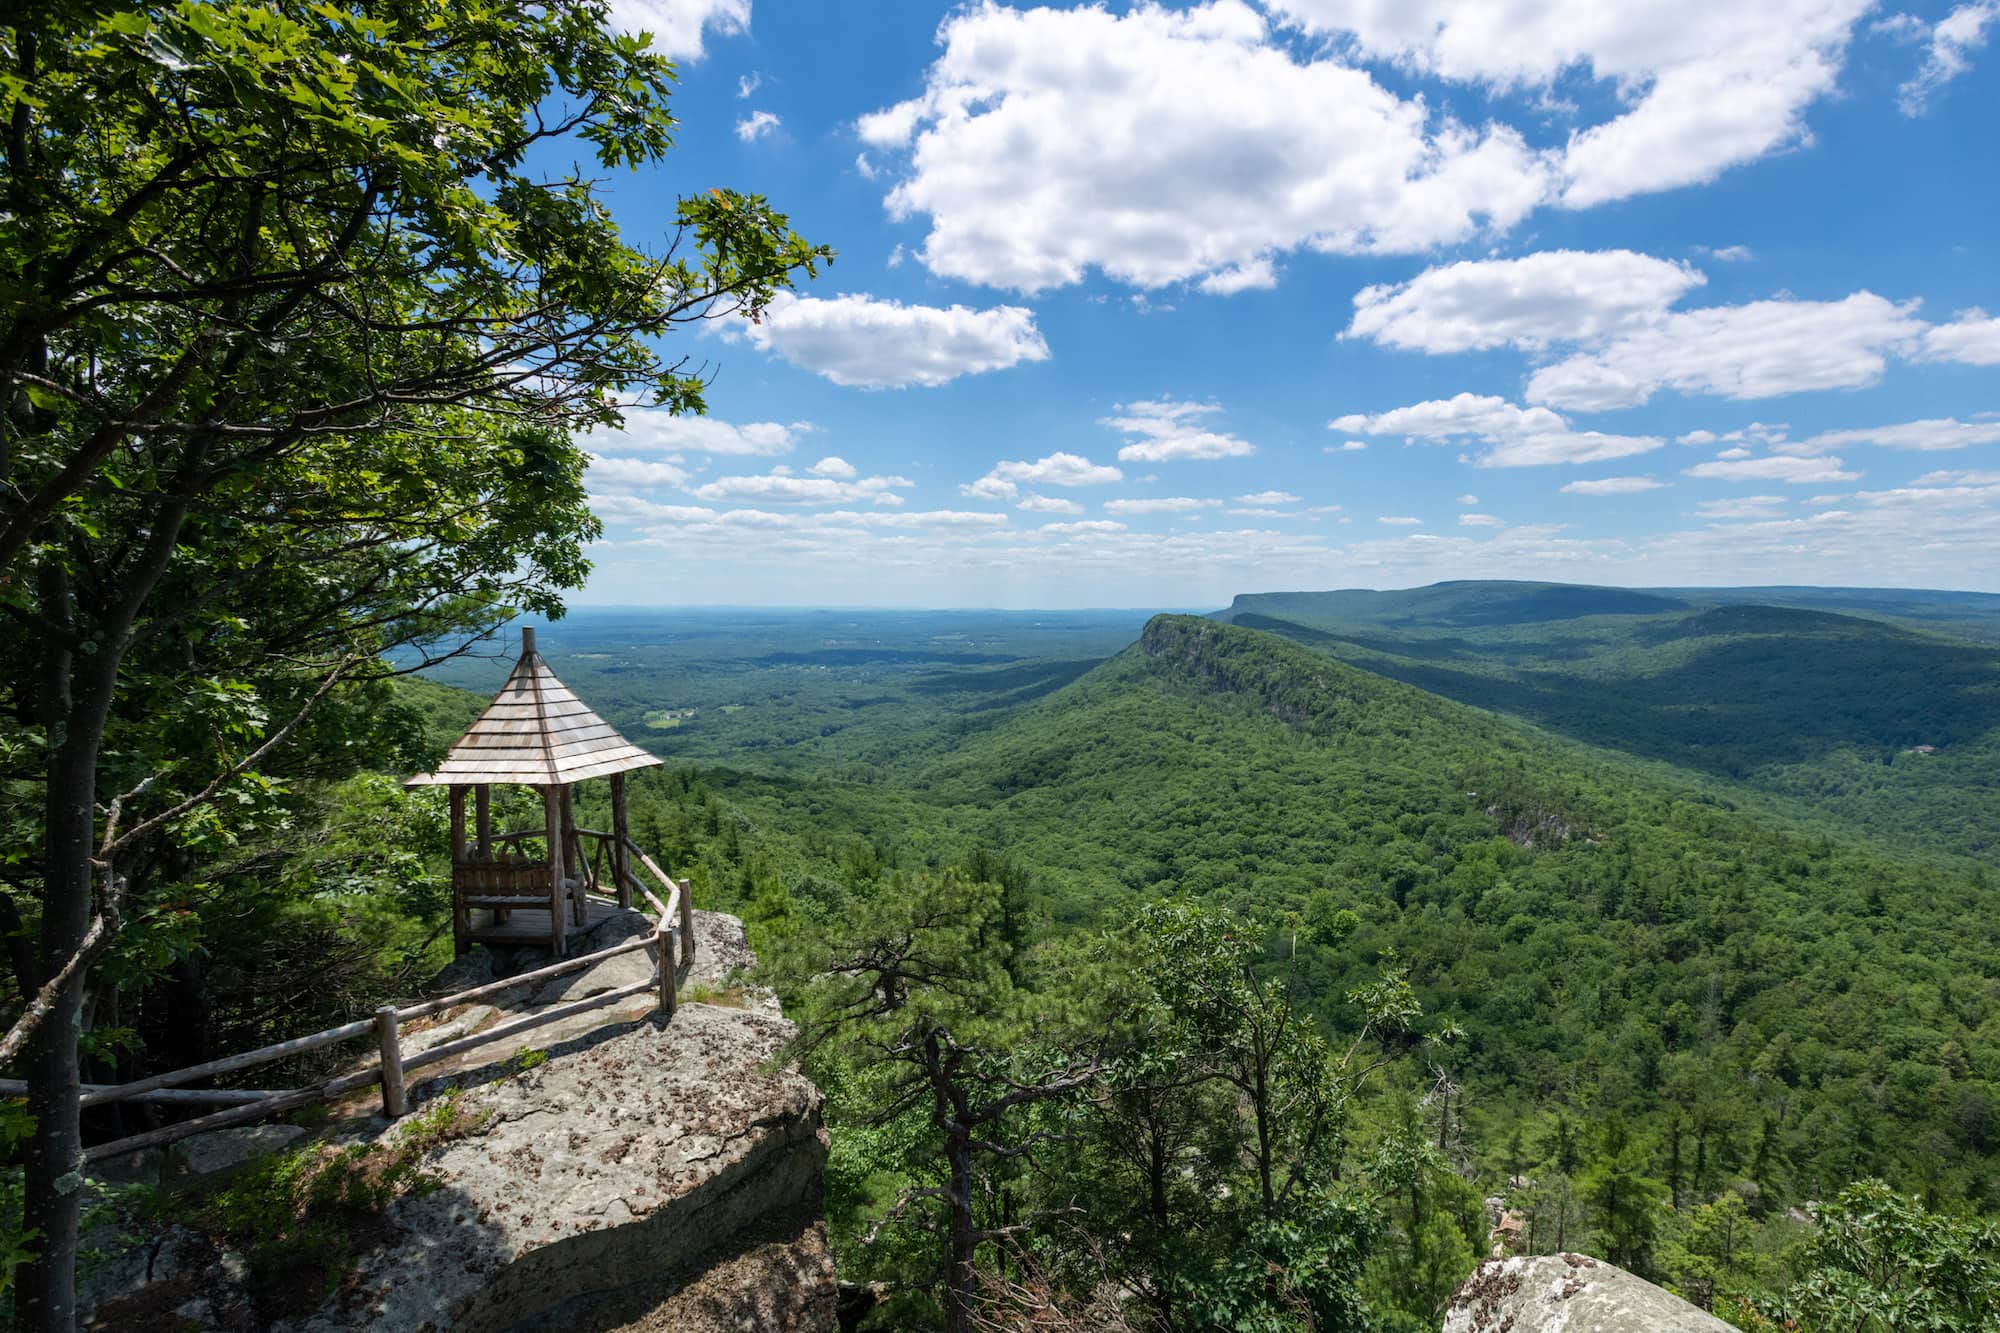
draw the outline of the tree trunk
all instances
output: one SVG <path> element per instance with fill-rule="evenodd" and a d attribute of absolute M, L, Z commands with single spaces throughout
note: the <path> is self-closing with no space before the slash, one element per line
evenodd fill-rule
<path fill-rule="evenodd" d="M 1267 1084 L 1267 1071 L 1261 1057 L 1254 1072 L 1253 1105 L 1257 1142 L 1257 1164 L 1261 1191 L 1263 1211 L 1267 1218 L 1275 1214 L 1275 1204 L 1272 1180 L 1273 1170 L 1269 1096 Z"/>
<path fill-rule="evenodd" d="M 1149 1170 L 1149 1212 L 1154 1224 L 1165 1230 L 1169 1222 L 1166 1186 L 1167 1158 L 1164 1135 L 1156 1132 L 1151 1136 Z"/>
<path fill-rule="evenodd" d="M 85 974 L 79 969 L 29 1042 L 26 1066 L 29 1110 L 37 1126 L 26 1151 L 24 1225 L 33 1235 L 34 1257 L 22 1267 L 18 1297 L 19 1326 L 28 1333 L 70 1333 L 76 1326 L 74 1262 L 83 1183 L 78 1052 Z M 47 766 L 44 887 L 39 952 L 43 975 L 54 975 L 82 945 L 91 918 L 97 763 L 116 667 L 117 639 L 101 644 L 85 665 L 83 690 L 72 700 L 72 664 L 67 650 L 52 643 L 47 649 L 43 688 L 55 744 Z"/>
<path fill-rule="evenodd" d="M 946 1285 L 947 1333 L 975 1333 L 974 1314 L 974 1297 L 978 1284 L 976 1265 L 976 1237 L 972 1205 L 972 1158 L 968 1136 L 961 1127 L 954 1125 L 949 1132 L 946 1153 L 950 1171 Z"/>
<path fill-rule="evenodd" d="M 163 503 L 139 551 L 94 590 L 87 616 L 62 567 L 50 560 L 36 574 L 41 616 L 56 632 L 43 634 L 38 703 L 50 748 L 46 771 L 43 896 L 39 951 L 43 976 L 54 976 L 82 947 L 92 916 L 98 768 L 103 738 L 133 625 L 174 552 L 187 511 L 185 497 Z M 59 994 L 27 1046 L 28 1107 L 37 1127 L 27 1147 L 24 1175 L 24 1225 L 33 1236 L 34 1256 L 20 1268 L 16 1321 L 23 1333 L 75 1333 L 75 1264 L 83 1179 L 78 1045 L 88 967 L 83 967 Z M 206 452 L 200 442 L 191 446 L 175 486 L 184 492 Z M 78 637 L 87 648 L 80 656 L 71 645 Z"/>

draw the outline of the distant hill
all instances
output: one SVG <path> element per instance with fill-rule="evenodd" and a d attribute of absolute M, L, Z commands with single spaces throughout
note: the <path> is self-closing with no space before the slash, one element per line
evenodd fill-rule
<path fill-rule="evenodd" d="M 1107 919 L 1135 899 L 1182 892 L 1251 910 L 1274 925 L 1349 906 L 1363 919 L 1350 947 L 1308 953 L 1307 984 L 1331 1006 L 1389 950 L 1408 962 L 1427 1002 L 1459 1016 L 1470 1032 L 1459 1069 L 1490 1116 L 1540 1105 L 1559 1089 L 1600 1114 L 1617 1109 L 1655 1124 L 1672 1106 L 1734 1135 L 1729 1172 L 1747 1172 L 1753 1128 L 1768 1123 L 1793 1197 L 1874 1169 L 1908 1180 L 1933 1170 L 1952 1192 L 2000 1181 L 2000 1069 L 1991 1064 L 1993 959 L 2000 956 L 2000 921 L 1986 880 L 1752 817 L 1712 791 L 1348 665 L 1272 634 L 1194 617 L 1158 616 L 1127 652 L 977 734 L 911 776 L 908 788 L 952 824 L 1032 866 L 1065 919 Z"/>
<path fill-rule="evenodd" d="M 1242 614 L 1256 614 L 1319 628 L 1352 625 L 1455 627 L 1537 623 L 1603 615 L 1651 615 L 1685 609 L 1688 603 L 1676 597 L 1620 588 L 1503 581 L 1453 581 L 1402 591 L 1351 590 L 1310 593 L 1239 594 L 1222 618 L 1234 620 Z"/>
<path fill-rule="evenodd" d="M 1547 584 L 1460 582 L 1398 592 L 1258 594 L 1239 597 L 1220 618 L 1275 633 L 1359 667 L 1474 705 L 1519 717 L 1591 744 L 1661 761 L 1808 805 L 1848 824 L 1907 844 L 2000 861 L 2000 596 L 1831 589 L 1669 590 L 1659 593 Z"/>
<path fill-rule="evenodd" d="M 1753 604 L 1827 610 L 1894 621 L 1990 642 L 2000 642 L 2000 594 L 1935 590 L 1806 587 L 1677 588 L 1628 589 L 1596 586 L 1495 580 L 1457 580 L 1404 590 L 1347 590 L 1240 594 L 1219 618 L 1234 621 L 1242 614 L 1264 615 L 1317 628 L 1363 625 L 1436 628 L 1529 624 L 1602 615 L 1648 615 L 1699 606 Z"/>

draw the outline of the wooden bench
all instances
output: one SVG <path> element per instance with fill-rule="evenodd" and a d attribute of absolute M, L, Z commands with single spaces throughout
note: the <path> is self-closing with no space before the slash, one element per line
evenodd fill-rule
<path fill-rule="evenodd" d="M 587 876 L 566 876 L 560 893 L 556 892 L 552 867 L 546 858 L 502 851 L 486 858 L 469 856 L 453 862 L 454 929 L 459 942 L 469 941 L 473 934 L 472 911 L 479 909 L 493 910 L 495 924 L 504 924 L 510 911 L 534 910 L 560 914 L 564 897 L 568 898 L 570 922 L 581 927 L 587 920 Z"/>

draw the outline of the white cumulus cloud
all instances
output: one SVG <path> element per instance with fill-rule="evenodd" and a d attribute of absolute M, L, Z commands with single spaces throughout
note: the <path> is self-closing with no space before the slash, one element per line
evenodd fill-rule
<path fill-rule="evenodd" d="M 1870 385 L 1880 379 L 1891 357 L 2000 365 L 2000 322 L 1973 308 L 1950 324 L 1932 325 L 1918 317 L 1919 301 L 1894 301 L 1864 289 L 1835 300 L 1806 300 L 1788 294 L 1742 304 L 1680 310 L 1678 303 L 1706 279 L 1689 266 L 1630 251 L 1542 251 L 1518 258 L 1464 261 L 1431 269 L 1404 283 L 1365 288 L 1355 296 L 1356 312 L 1345 334 L 1404 349 L 1446 354 L 1510 346 L 1542 357 L 1555 352 L 1527 381 L 1527 400 L 1576 411 L 1602 411 L 1641 405 L 1661 390 L 1743 399 Z"/>
<path fill-rule="evenodd" d="M 1354 297 L 1356 311 L 1345 336 L 1368 338 L 1388 346 L 1434 353 L 1452 353 L 1508 345 L 1537 349 L 1551 342 L 1580 342 L 1603 337 L 1661 317 L 1674 302 L 1707 279 L 1690 266 L 1626 250 L 1587 252 L 1562 250 L 1539 252 L 1515 259 L 1466 261 L 1427 270 L 1407 283 L 1366 287 Z"/>
<path fill-rule="evenodd" d="M 707 502 L 817 505 L 868 500 L 878 504 L 900 505 L 903 499 L 892 492 L 915 485 L 911 480 L 896 475 L 845 480 L 828 476 L 796 476 L 779 470 L 768 474 L 722 477 L 691 489 L 691 494 Z"/>
<path fill-rule="evenodd" d="M 1895 302 L 1863 290 L 1838 301 L 1779 299 L 1671 313 L 1646 326 L 1614 336 L 1594 351 L 1581 353 L 1536 371 L 1527 384 L 1528 399 L 1574 410 L 1596 411 L 1640 405 L 1661 389 L 1739 399 L 1754 399 L 1807 391 L 1860 387 L 1878 381 L 1890 354 L 1911 351 L 1928 327 L 1915 316 L 1916 302 Z"/>
<path fill-rule="evenodd" d="M 1858 478 L 1860 473 L 1844 470 L 1843 460 L 1832 456 L 1808 457 L 1793 455 L 1770 455 L 1744 459 L 1717 459 L 1685 469 L 1686 476 L 1733 481 L 1764 480 L 1795 484 L 1851 481 Z"/>
<path fill-rule="evenodd" d="M 1661 488 L 1665 484 L 1646 476 L 1622 476 L 1569 482 L 1560 488 L 1564 493 L 1594 496 L 1619 495 L 1638 493 Z"/>
<path fill-rule="evenodd" d="M 984 477 L 960 487 L 961 493 L 970 497 L 1001 500 L 1014 499 L 1021 485 L 1044 485 L 1070 488 L 1112 483 L 1123 479 L 1124 473 L 1116 466 L 1095 464 L 1082 456 L 1060 451 L 1034 461 L 1001 461 Z"/>
<path fill-rule="evenodd" d="M 1166 497 L 1143 499 L 1119 499 L 1106 502 L 1103 507 L 1107 513 L 1130 515 L 1157 513 L 1186 513 L 1220 505 L 1218 500 L 1187 497 Z"/>
<path fill-rule="evenodd" d="M 1522 408 L 1498 397 L 1461 393 L 1448 400 L 1432 400 L 1376 414 L 1350 414 L 1334 419 L 1329 427 L 1341 431 L 1436 442 L 1471 439 L 1487 446 L 1476 460 L 1480 466 L 1499 467 L 1591 462 L 1625 457 L 1658 449 L 1665 441 L 1653 436 L 1630 436 L 1574 430 L 1563 417 L 1545 407 Z"/>
<path fill-rule="evenodd" d="M 1043 524 L 1037 531 L 1045 534 L 1083 536 L 1121 533 L 1127 530 L 1125 524 L 1110 520 L 1086 520 L 1074 522 L 1063 522 Z"/>
<path fill-rule="evenodd" d="M 809 471 L 816 476 L 840 479 L 853 479 L 857 474 L 856 468 L 845 460 L 837 456 L 828 456 L 815 463 Z"/>
<path fill-rule="evenodd" d="M 1964 422 L 1951 418 L 1921 420 L 1880 427 L 1838 430 L 1820 433 L 1803 442 L 1807 448 L 1822 450 L 1861 445 L 1932 451 L 1953 449 L 2000 442 L 2000 420 Z"/>
<path fill-rule="evenodd" d="M 1982 310 L 1974 308 L 1959 313 L 1951 323 L 1932 325 L 1924 334 L 1922 356 L 1928 360 L 1952 361 L 1979 366 L 2000 365 L 2000 317 L 1990 317 Z"/>
<path fill-rule="evenodd" d="M 1616 0 L 1274 0 L 1271 8 L 1310 31 L 1346 38 L 1359 55 L 1496 93 L 1557 91 L 1562 80 L 1586 75 L 1615 96 L 1616 113 L 1595 123 L 1573 125 L 1560 157 L 1558 190 L 1563 204 L 1577 207 L 1710 180 L 1726 169 L 1806 140 L 1805 109 L 1834 89 L 1853 26 L 1873 6 L 1870 0 Z"/>
<path fill-rule="evenodd" d="M 736 123 L 736 135 L 742 142 L 749 143 L 776 133 L 782 122 L 776 114 L 765 110 L 756 110 Z"/>
<path fill-rule="evenodd" d="M 870 388 L 942 385 L 962 375 L 1002 370 L 1024 362 L 1046 360 L 1050 352 L 1029 310 L 1009 305 L 977 310 L 961 305 L 939 308 L 858 295 L 801 298 L 783 294 L 772 301 L 762 320 L 741 330 L 753 344 L 841 385 Z"/>
<path fill-rule="evenodd" d="M 1106 418 L 1101 423 L 1133 439 L 1120 449 L 1119 459 L 1128 462 L 1159 462 L 1181 460 L 1204 460 L 1254 455 L 1255 446 L 1230 434 L 1202 429 L 1198 423 L 1204 417 L 1221 411 L 1218 405 L 1162 400 L 1118 404 L 1118 416 Z"/>
<path fill-rule="evenodd" d="M 653 50 L 674 60 L 698 60 L 704 53 L 704 35 L 730 35 L 748 30 L 751 14 L 751 0 L 611 0 L 611 25 L 624 31 L 651 33 Z"/>
<path fill-rule="evenodd" d="M 588 470 L 587 481 L 593 491 L 606 488 L 623 490 L 653 488 L 665 486 L 678 487 L 686 482 L 688 474 L 684 468 L 666 462 L 592 454 Z"/>
<path fill-rule="evenodd" d="M 1931 29 L 1929 48 L 1924 63 L 1917 73 L 1899 89 L 1899 105 L 1906 116 L 1922 115 L 1939 90 L 1971 68 L 1971 53 L 1986 45 L 1988 27 L 2000 19 L 2000 0 L 1977 0 L 1973 3 L 1959 5 Z"/>
<path fill-rule="evenodd" d="M 1703 518 L 1743 520 L 1779 518 L 1787 501 L 1784 496 L 1751 496 L 1745 497 L 1697 502 L 1696 514 Z"/>
<path fill-rule="evenodd" d="M 1273 34 L 1263 16 L 1240 0 L 1213 0 L 1177 10 L 1142 2 L 1119 14 L 1098 7 L 1018 9 L 979 3 L 945 18 L 937 36 L 941 49 L 919 96 L 860 118 L 858 132 L 870 148 L 906 154 L 905 171 L 886 199 L 893 218 L 928 218 L 921 259 L 939 275 L 1031 292 L 1080 281 L 1092 267 L 1138 288 L 1196 279 L 1214 293 L 1270 284 L 1274 256 L 1303 247 L 1333 253 L 1415 253 L 1519 220 L 1549 193 L 1546 163 L 1511 126 L 1462 124 L 1422 100 L 1402 98 L 1338 57 L 1298 58 Z"/>
<path fill-rule="evenodd" d="M 656 409 L 628 409 L 622 428 L 593 433 L 589 438 L 592 446 L 668 453 L 698 452 L 722 455 L 771 456 L 790 453 L 799 438 L 815 429 L 810 422 L 757 422 L 737 424 L 706 416 L 677 415 Z"/>
<path fill-rule="evenodd" d="M 1021 497 L 1015 508 L 1029 512 L 1074 515 L 1084 512 L 1084 506 L 1075 501 L 1058 497 L 1051 497 L 1032 493 Z"/>

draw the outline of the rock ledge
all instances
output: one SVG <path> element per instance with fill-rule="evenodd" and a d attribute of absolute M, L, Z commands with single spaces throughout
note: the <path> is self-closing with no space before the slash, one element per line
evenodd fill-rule
<path fill-rule="evenodd" d="M 1443 1333 L 1731 1333 L 1730 1326 L 1660 1288 L 1610 1264 L 1578 1254 L 1564 1253 L 1546 1256 L 1517 1256 L 1483 1262 L 1458 1290 L 1443 1322 Z"/>

